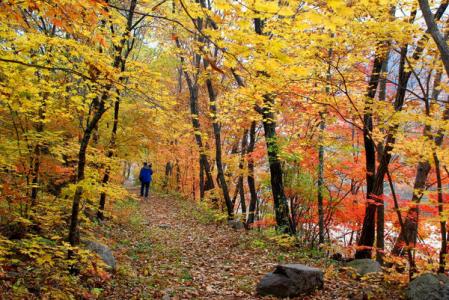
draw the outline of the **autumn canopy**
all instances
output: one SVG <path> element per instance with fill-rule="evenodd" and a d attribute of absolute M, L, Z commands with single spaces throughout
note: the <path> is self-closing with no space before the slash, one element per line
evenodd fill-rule
<path fill-rule="evenodd" d="M 111 279 L 101 265 L 91 264 L 92 254 L 83 244 L 96 232 L 132 216 L 125 204 L 137 197 L 133 189 L 143 162 L 152 162 L 154 173 L 150 195 L 166 195 L 194 205 L 215 216 L 217 222 L 241 223 L 248 232 L 271 232 L 275 241 L 293 251 L 317 251 L 327 258 L 337 254 L 347 259 L 373 258 L 386 268 L 401 270 L 390 277 L 402 283 L 425 271 L 447 272 L 449 157 L 449 90 L 448 1 L 417 0 L 297 1 L 235 0 L 8 0 L 0 2 L 0 282 L 0 288 L 20 297 L 50 298 L 58 293 L 87 298 L 102 294 L 91 281 Z M 48 287 L 37 291 L 17 279 Z M 77 282 L 90 282 L 76 291 Z"/>

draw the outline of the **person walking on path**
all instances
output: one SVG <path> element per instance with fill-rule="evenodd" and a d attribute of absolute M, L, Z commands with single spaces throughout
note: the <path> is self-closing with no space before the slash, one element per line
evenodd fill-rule
<path fill-rule="evenodd" d="M 144 164 L 140 171 L 139 179 L 141 183 L 141 187 L 140 196 L 143 197 L 147 198 L 148 197 L 150 185 L 152 180 L 152 176 L 153 172 L 151 162 L 148 166 L 147 162 L 144 162 Z"/>

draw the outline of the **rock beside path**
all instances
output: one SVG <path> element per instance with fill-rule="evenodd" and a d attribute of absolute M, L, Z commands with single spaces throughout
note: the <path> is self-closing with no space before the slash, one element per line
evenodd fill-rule
<path fill-rule="evenodd" d="M 257 294 L 261 296 L 271 295 L 282 298 L 287 297 L 292 297 L 309 294 L 317 289 L 322 289 L 324 284 L 323 277 L 323 271 L 319 269 L 300 264 L 286 264 L 282 265 L 278 265 L 274 271 L 266 275 L 261 280 L 257 286 Z"/>
<path fill-rule="evenodd" d="M 382 270 L 381 266 L 377 261 L 370 259 L 356 259 L 347 263 L 347 266 L 352 268 L 355 269 L 358 274 L 363 276 L 369 273 L 374 273 L 381 272 Z"/>
<path fill-rule="evenodd" d="M 410 282 L 406 292 L 406 298 L 410 300 L 438 300 L 449 299 L 449 277 L 443 274 L 435 274 L 427 273 L 419 276 Z"/>
<path fill-rule="evenodd" d="M 239 229 L 243 229 L 245 226 L 243 222 L 237 219 L 233 220 L 228 220 L 228 225 L 234 229 L 239 230 Z"/>
<path fill-rule="evenodd" d="M 103 261 L 106 265 L 107 265 L 113 270 L 117 269 L 116 268 L 116 261 L 114 256 L 112 252 L 109 247 L 103 244 L 93 241 L 89 241 L 89 240 L 84 242 L 86 246 L 86 248 L 92 252 L 96 253 Z"/>

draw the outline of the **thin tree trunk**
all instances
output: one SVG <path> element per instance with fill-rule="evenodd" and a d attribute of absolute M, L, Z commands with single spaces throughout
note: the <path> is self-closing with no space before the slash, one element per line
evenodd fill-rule
<path fill-rule="evenodd" d="M 326 127 L 325 112 L 320 112 L 320 121 L 319 128 L 320 132 L 319 137 L 318 162 L 319 160 L 318 169 L 317 191 L 318 213 L 318 231 L 319 244 L 324 244 L 324 233 L 325 229 L 324 220 L 323 193 L 324 187 L 324 147 L 323 143 L 325 127 Z M 326 95 L 330 96 L 331 67 L 329 63 L 326 77 L 327 83 L 325 89 Z M 331 62 L 333 54 L 333 49 L 331 47 L 328 52 L 329 60 Z M 296 220 L 293 216 L 292 221 Z"/>
<path fill-rule="evenodd" d="M 391 252 L 395 255 L 401 255 L 405 240 L 409 242 L 405 244 L 408 247 L 413 246 L 417 243 L 417 238 L 419 215 L 419 206 L 426 184 L 427 178 L 431 168 L 429 161 L 425 160 L 418 163 L 415 180 L 413 188 L 412 202 L 412 206 L 408 209 L 405 220 L 404 225 L 401 229 L 399 236 Z M 438 85 L 439 86 L 441 79 L 441 72 L 438 72 L 435 77 L 432 97 L 435 101 L 438 97 L 439 93 Z M 423 136 L 428 139 L 432 139 L 432 127 L 426 123 L 423 130 Z M 426 115 L 429 116 L 430 112 L 430 107 L 428 99 L 426 99 Z"/>
<path fill-rule="evenodd" d="M 36 204 L 38 193 L 39 187 L 39 175 L 41 162 L 41 158 L 42 146 L 39 140 L 34 148 L 33 154 L 32 173 L 32 177 L 31 200 L 31 207 L 34 207 Z M 43 95 L 43 99 L 38 112 L 39 120 L 36 126 L 36 132 L 40 134 L 44 131 L 44 125 L 46 105 L 46 102 L 48 95 L 47 91 Z"/>
<path fill-rule="evenodd" d="M 318 171 L 317 190 L 318 212 L 318 230 L 319 244 L 323 244 L 325 239 L 324 234 L 324 212 L 323 201 L 324 171 L 324 155 L 323 136 L 325 128 L 325 118 L 323 113 L 320 113 L 320 118 L 321 118 L 319 127 L 320 131 L 320 143 L 318 151 Z"/>
<path fill-rule="evenodd" d="M 249 130 L 245 129 L 242 138 L 241 147 L 241 151 L 239 165 L 239 169 L 240 173 L 238 179 L 237 187 L 239 191 L 240 197 L 240 201 L 245 224 L 246 223 L 247 217 L 247 209 L 246 205 L 245 194 L 243 178 L 243 172 L 244 164 L 245 160 L 244 160 L 246 152 L 248 136 L 248 131 Z"/>
<path fill-rule="evenodd" d="M 446 265 L 445 261 L 447 253 L 447 234 L 445 217 L 443 214 L 444 209 L 443 194 L 443 190 L 440 166 L 440 162 L 436 151 L 433 152 L 433 157 L 435 165 L 435 169 L 437 181 L 437 190 L 438 206 L 438 210 L 440 221 L 441 246 L 439 257 L 439 264 L 438 273 L 445 273 L 445 265 Z"/>
<path fill-rule="evenodd" d="M 122 40 L 124 44 L 120 47 L 119 58 L 120 71 L 122 74 L 125 70 L 126 59 L 132 49 L 128 46 L 127 53 L 123 57 L 122 52 L 125 42 L 125 36 L 127 36 L 131 30 L 133 26 L 133 22 L 134 12 L 137 5 L 137 0 L 132 0 L 130 3 L 130 7 L 128 13 L 127 20 L 127 24 L 124 35 Z M 113 158 L 116 141 L 118 127 L 120 107 L 120 95 L 117 90 L 118 95 L 114 103 L 114 110 L 113 125 L 109 144 L 109 148 L 106 155 L 108 159 Z M 104 217 L 104 212 L 106 200 L 106 193 L 102 192 L 100 195 L 99 207 L 97 213 L 97 218 L 101 221 Z M 102 185 L 104 186 L 108 183 L 110 178 L 111 167 L 108 163 L 102 181 Z M 98 123 L 96 127 L 98 128 Z"/>
<path fill-rule="evenodd" d="M 77 184 L 85 178 L 85 170 L 87 149 L 94 129 L 95 129 L 106 110 L 105 105 L 110 96 L 110 92 L 113 87 L 112 83 L 109 83 L 105 88 L 100 98 L 93 117 L 87 125 L 84 131 L 80 144 L 78 156 Z M 83 188 L 76 190 L 80 192 L 74 194 L 71 216 L 71 223 L 69 229 L 69 241 L 72 246 L 78 245 L 80 239 L 70 239 L 74 236 L 79 236 L 78 227 L 79 204 L 82 194 Z M 122 59 L 122 51 L 125 44 L 128 33 L 126 30 L 121 39 L 119 45 L 115 49 L 115 54 L 113 63 L 113 67 L 119 71 L 119 67 Z M 73 252 L 69 252 L 69 259 L 73 254 Z"/>
<path fill-rule="evenodd" d="M 201 194 L 200 199 L 204 198 L 205 191 L 214 189 L 214 183 L 210 164 L 207 156 L 205 152 L 205 148 L 202 139 L 201 132 L 201 128 L 199 120 L 198 95 L 199 90 L 198 86 L 198 82 L 192 78 L 186 70 L 184 70 L 184 76 L 186 80 L 190 95 L 189 99 L 192 127 L 193 125 L 195 140 L 200 152 L 200 172 L 204 172 L 205 178 L 200 174 L 200 192 Z M 201 56 L 197 54 L 193 56 L 196 69 L 199 69 L 201 62 Z M 202 19 L 198 17 L 197 22 L 198 27 L 201 31 L 202 25 Z M 180 40 L 176 39 L 176 44 L 178 48 L 181 48 Z M 181 55 L 181 63 L 184 63 L 184 59 Z M 211 200 L 216 204 L 216 198 Z M 205 184 L 201 184 L 202 180 Z"/>
<path fill-rule="evenodd" d="M 114 117 L 112 130 L 109 144 L 109 148 L 106 155 L 109 159 L 113 157 L 114 152 L 116 137 L 118 125 L 119 110 L 120 102 L 118 98 L 114 105 Z M 100 221 L 104 219 L 104 212 L 106 200 L 106 192 L 101 192 L 100 196 L 99 207 L 97 213 L 97 217 Z M 110 176 L 110 166 L 108 165 L 105 170 L 105 172 L 102 181 L 102 185 L 105 186 L 109 182 Z"/>
<path fill-rule="evenodd" d="M 179 164 L 179 160 L 180 159 L 176 158 L 176 187 L 177 191 L 180 191 L 181 189 L 181 185 L 180 187 L 181 181 L 181 172 Z"/>
<path fill-rule="evenodd" d="M 205 194 L 204 185 L 204 169 L 203 162 L 200 157 L 199 163 L 200 169 L 199 185 L 200 187 L 200 201 L 203 201 L 204 199 Z"/>
<path fill-rule="evenodd" d="M 432 13 L 429 4 L 428 0 L 418 0 L 422 13 L 428 28 L 428 31 L 432 37 L 440 53 L 441 57 L 447 76 L 449 76 L 449 47 L 443 35 L 440 31 L 436 22 L 435 18 Z M 441 5 L 448 5 L 447 1 L 442 1 L 445 2 Z"/>
<path fill-rule="evenodd" d="M 376 212 L 376 247 L 378 251 L 376 251 L 376 259 L 379 263 L 383 263 L 384 236 L 384 205 L 378 205 Z M 388 52 L 386 57 L 382 65 L 378 88 L 379 88 L 379 101 L 386 101 L 386 86 L 387 80 L 388 64 L 390 56 Z M 379 162 L 382 158 L 384 150 L 384 145 L 380 143 L 377 146 L 377 158 Z M 379 193 L 383 194 L 383 184 Z"/>
<path fill-rule="evenodd" d="M 397 125 L 390 129 L 390 133 L 387 137 L 384 148 L 383 159 L 385 159 L 384 164 L 379 166 L 383 173 L 382 175 L 375 172 L 375 146 L 370 136 L 372 131 L 372 102 L 374 98 L 379 80 L 379 75 L 384 60 L 378 52 L 375 59 L 367 94 L 367 101 L 365 106 L 364 119 L 364 137 L 366 158 L 367 182 L 367 194 L 368 204 L 366 210 L 360 239 L 358 245 L 361 247 L 357 250 L 355 258 L 370 258 L 375 235 L 375 218 L 377 205 L 383 205 L 383 203 L 378 203 L 379 195 L 373 193 L 375 181 L 377 181 L 377 193 L 381 192 L 379 183 L 382 182 L 391 156 L 392 155 L 387 152 L 391 150 L 395 140 L 393 132 L 397 131 Z M 405 72 L 405 64 L 407 52 L 406 45 L 401 50 L 401 57 L 398 88 L 394 105 L 395 111 L 401 111 L 405 97 L 408 81 L 412 73 L 411 70 Z M 413 60 L 418 60 L 421 56 L 424 50 L 424 46 L 427 40 L 427 36 L 423 36 L 418 42 L 412 56 Z M 438 20 L 443 14 L 448 5 L 447 3 L 442 3 L 433 17 Z M 369 195 L 374 194 L 374 198 Z M 375 177 L 381 178 L 381 181 Z M 379 227 L 378 232 L 382 230 Z"/>
<path fill-rule="evenodd" d="M 415 245 L 417 241 L 417 237 L 419 217 L 419 204 L 421 200 L 427 178 L 431 168 L 429 161 L 418 162 L 417 172 L 413 192 L 412 200 L 413 206 L 411 206 L 407 212 L 405 223 L 395 244 L 392 252 L 396 255 L 401 254 L 403 245 L 406 240 L 413 245 Z M 442 74 L 440 70 L 435 76 L 433 87 L 432 98 L 435 102 L 441 92 L 438 88 L 441 81 Z M 434 20 L 439 20 L 443 14 L 448 5 L 447 2 L 441 4 L 434 16 Z M 432 129 L 431 126 L 426 124 L 423 131 L 423 136 L 424 136 L 430 139 L 432 135 L 431 133 Z M 444 135 L 441 131 L 435 140 L 436 146 L 441 146 L 442 138 L 437 138 Z M 446 103 L 446 107 L 443 119 L 449 119 L 449 108 Z M 429 115 L 430 109 L 428 102 L 426 105 L 426 114 Z M 445 34 L 444 39 L 446 41 L 449 35 L 449 34 Z M 423 50 L 423 43 L 422 41 L 420 52 Z M 427 36 L 423 36 L 426 38 L 427 42 Z"/>
<path fill-rule="evenodd" d="M 254 172 L 254 160 L 251 156 L 255 146 L 256 124 L 257 122 L 253 121 L 250 128 L 249 133 L 249 142 L 247 150 L 248 156 L 248 173 L 247 180 L 248 186 L 250 193 L 250 200 L 248 216 L 246 224 L 248 229 L 254 222 L 258 199 L 257 194 L 255 183 Z"/>
<path fill-rule="evenodd" d="M 227 210 L 228 218 L 233 220 L 233 205 L 232 201 L 230 197 L 228 188 L 224 173 L 222 161 L 221 136 L 221 129 L 217 119 L 217 113 L 216 99 L 217 101 L 216 93 L 213 87 L 211 78 L 209 76 L 206 80 L 206 84 L 208 92 L 210 103 L 210 109 L 212 116 L 212 123 L 214 132 L 215 142 L 216 163 L 217 169 L 217 175 L 223 194 Z M 205 68 L 207 68 L 207 64 L 205 62 Z"/>

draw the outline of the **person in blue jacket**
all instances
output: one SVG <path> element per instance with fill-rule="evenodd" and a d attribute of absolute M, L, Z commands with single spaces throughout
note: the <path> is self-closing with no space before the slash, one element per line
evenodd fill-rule
<path fill-rule="evenodd" d="M 141 183 L 141 189 L 140 193 L 141 197 L 145 196 L 146 198 L 148 197 L 150 184 L 152 180 L 153 170 L 152 171 L 152 166 L 151 162 L 148 166 L 147 162 L 144 162 L 144 164 L 140 171 L 139 179 Z"/>

